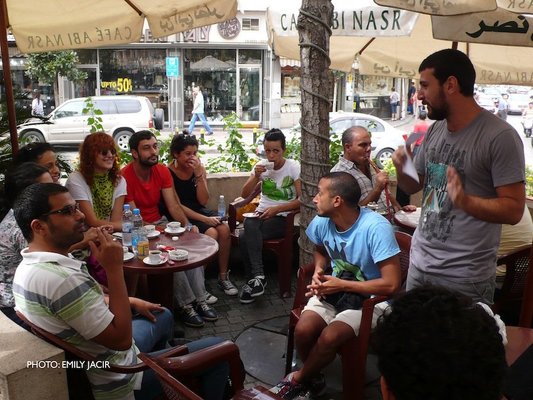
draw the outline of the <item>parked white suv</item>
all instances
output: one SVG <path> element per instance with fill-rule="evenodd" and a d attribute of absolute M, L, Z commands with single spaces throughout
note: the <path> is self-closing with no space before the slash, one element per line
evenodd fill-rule
<path fill-rule="evenodd" d="M 102 124 L 106 133 L 112 136 L 120 149 L 127 150 L 129 139 L 133 133 L 140 130 L 152 128 L 161 129 L 163 125 L 164 114 L 162 109 L 154 109 L 148 98 L 141 96 L 96 96 L 92 98 L 95 109 L 102 110 Z M 74 98 L 63 103 L 48 115 L 44 117 L 33 118 L 18 126 L 19 138 L 34 142 L 48 142 L 54 144 L 74 144 L 81 143 L 90 132 L 90 128 L 87 123 L 89 115 L 83 115 L 82 110 L 86 107 L 85 98 Z"/>

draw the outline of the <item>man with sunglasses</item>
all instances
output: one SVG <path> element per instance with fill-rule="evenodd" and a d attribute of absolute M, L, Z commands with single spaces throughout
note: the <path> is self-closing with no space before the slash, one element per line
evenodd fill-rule
<path fill-rule="evenodd" d="M 16 307 L 29 321 L 96 357 L 100 366 L 107 362 L 126 366 L 137 363 L 138 348 L 132 338 L 132 313 L 124 279 L 122 246 L 103 230 L 97 230 L 97 239 L 89 242 L 92 253 L 106 271 L 108 282 L 106 299 L 99 284 L 89 275 L 85 263 L 70 257 L 68 251 L 72 244 L 82 241 L 85 228 L 84 215 L 65 187 L 51 183 L 40 183 L 29 186 L 21 193 L 13 207 L 15 218 L 29 246 L 22 251 L 23 260 L 15 273 L 13 289 Z M 161 390 L 154 375 L 149 373 L 119 374 L 96 368 L 86 370 L 95 398 L 124 399 L 150 399 L 155 397 Z M 219 364 L 201 375 L 202 387 L 210 387 L 202 393 L 203 398 L 220 399 L 219 393 L 223 393 L 227 376 L 227 365 Z M 208 338 L 188 344 L 190 352 L 220 342 L 219 338 Z"/>

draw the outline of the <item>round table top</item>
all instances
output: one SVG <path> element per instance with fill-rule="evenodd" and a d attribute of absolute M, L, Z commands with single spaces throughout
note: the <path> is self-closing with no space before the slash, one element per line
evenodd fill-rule
<path fill-rule="evenodd" d="M 185 232 L 179 236 L 177 241 L 172 240 L 172 236 L 177 236 L 174 234 L 172 235 L 162 232 L 159 236 L 149 240 L 149 246 L 150 250 L 157 249 L 157 245 L 171 246 L 177 249 L 182 249 L 188 251 L 188 259 L 181 261 L 171 261 L 155 266 L 146 264 L 140 259 L 136 257 L 124 263 L 123 269 L 127 272 L 131 272 L 149 274 L 165 274 L 194 268 L 203 265 L 211 260 L 218 253 L 218 244 L 216 240 L 204 234 L 189 232 Z"/>
<path fill-rule="evenodd" d="M 400 226 L 411 229 L 413 230 L 417 228 L 419 221 L 421 213 L 421 208 L 417 207 L 416 211 L 411 212 L 407 212 L 402 210 L 397 211 L 394 215 L 394 221 Z"/>

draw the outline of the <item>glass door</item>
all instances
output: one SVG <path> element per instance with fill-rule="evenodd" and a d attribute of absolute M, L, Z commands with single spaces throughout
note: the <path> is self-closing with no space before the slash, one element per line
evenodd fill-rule
<path fill-rule="evenodd" d="M 86 97 L 98 95 L 100 94 L 98 89 L 97 82 L 97 71 L 96 67 L 92 68 L 88 68 L 80 67 L 81 70 L 87 73 L 87 79 L 83 81 L 74 83 L 74 98 L 82 97 Z"/>
<path fill-rule="evenodd" d="M 260 121 L 261 115 L 261 71 L 260 66 L 247 66 L 245 67 L 239 67 L 239 93 L 238 116 L 243 121 Z"/>

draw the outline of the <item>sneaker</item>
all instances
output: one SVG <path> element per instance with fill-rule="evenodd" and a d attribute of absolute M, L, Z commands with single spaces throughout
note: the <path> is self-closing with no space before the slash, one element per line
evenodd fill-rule
<path fill-rule="evenodd" d="M 293 379 L 293 374 L 295 373 L 291 373 L 288 375 L 274 387 L 269 390 L 275 394 L 279 397 L 283 399 L 290 400 L 295 399 L 306 392 L 307 389 L 305 385 L 300 384 Z"/>
<path fill-rule="evenodd" d="M 206 302 L 198 302 L 196 308 L 196 310 L 203 320 L 212 322 L 218 320 L 218 315 L 214 309 L 209 306 Z"/>
<path fill-rule="evenodd" d="M 218 298 L 210 293 L 208 292 L 206 292 L 206 297 L 205 302 L 210 305 L 215 304 L 218 300 Z"/>
<path fill-rule="evenodd" d="M 248 304 L 254 302 L 255 300 L 251 295 L 252 291 L 252 287 L 247 284 L 246 284 L 242 286 L 241 292 L 239 298 L 240 302 L 244 304 Z"/>
<path fill-rule="evenodd" d="M 219 279 L 218 281 L 218 285 L 220 289 L 224 291 L 225 294 L 229 296 L 233 296 L 238 294 L 238 290 L 232 282 L 230 281 L 229 276 L 229 270 L 226 275 L 226 279 L 224 280 Z"/>
<path fill-rule="evenodd" d="M 255 299 L 253 298 L 260 296 L 264 294 L 264 290 L 267 284 L 266 280 L 264 276 L 256 276 L 248 281 L 243 287 L 241 291 L 240 298 L 240 302 L 244 304 L 252 303 Z"/>
<path fill-rule="evenodd" d="M 263 276 L 257 276 L 252 279 L 249 280 L 247 284 L 252 288 L 251 296 L 256 297 L 260 296 L 264 294 L 265 287 L 267 286 L 266 278 Z"/>
<path fill-rule="evenodd" d="M 202 317 L 197 313 L 192 304 L 185 305 L 180 311 L 180 319 L 185 325 L 190 327 L 199 328 L 204 326 L 204 321 Z"/>

